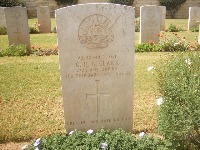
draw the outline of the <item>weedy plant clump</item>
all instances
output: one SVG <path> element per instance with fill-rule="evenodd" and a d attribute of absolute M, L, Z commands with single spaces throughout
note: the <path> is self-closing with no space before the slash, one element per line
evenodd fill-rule
<path fill-rule="evenodd" d="M 32 25 L 34 26 L 29 26 L 29 33 L 32 34 L 39 34 L 40 32 L 39 28 L 40 24 L 37 23 L 39 22 L 36 22 Z"/>
<path fill-rule="evenodd" d="M 159 38 L 159 43 L 154 43 L 154 41 L 150 41 L 147 43 L 143 43 L 136 45 L 136 52 L 182 52 L 187 51 L 192 49 L 193 50 L 197 50 L 197 47 L 192 46 L 189 44 L 187 42 L 185 37 L 180 37 L 177 33 L 173 33 L 173 34 L 174 35 L 169 38 L 163 33 L 157 35 Z"/>
<path fill-rule="evenodd" d="M 159 89 L 163 99 L 163 102 L 158 111 L 158 130 L 165 138 L 170 140 L 174 148 L 182 150 L 193 150 L 200 149 L 200 88 L 200 56 L 199 52 L 186 52 L 176 55 L 174 55 L 169 59 L 162 63 L 165 65 L 161 67 L 157 70 Z"/>
<path fill-rule="evenodd" d="M 18 45 L 12 45 L 7 47 L 7 48 L 0 50 L 0 57 L 9 56 L 25 56 L 29 53 L 28 52 L 26 45 L 20 44 Z"/>
<path fill-rule="evenodd" d="M 7 33 L 7 28 L 5 27 L 0 27 L 0 35 L 6 35 Z"/>
<path fill-rule="evenodd" d="M 135 32 L 140 32 L 140 18 L 136 18 L 134 22 L 135 24 Z"/>

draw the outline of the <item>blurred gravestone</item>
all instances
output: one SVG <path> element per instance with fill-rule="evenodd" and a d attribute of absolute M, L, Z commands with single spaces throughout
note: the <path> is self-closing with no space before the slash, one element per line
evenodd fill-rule
<path fill-rule="evenodd" d="M 5 13 L 4 9 L 7 7 L 0 7 L 0 27 L 6 27 L 6 22 Z"/>
<path fill-rule="evenodd" d="M 15 45 L 22 44 L 26 45 L 29 52 L 29 54 L 31 50 L 30 41 L 29 29 L 28 24 L 27 9 L 23 7 L 7 7 L 9 8 L 5 8 L 5 13 L 7 28 L 8 37 L 9 41 L 9 45 Z"/>
<path fill-rule="evenodd" d="M 165 26 L 166 12 L 166 7 L 164 6 L 159 6 L 160 8 L 161 13 L 160 14 L 160 31 L 165 31 Z"/>
<path fill-rule="evenodd" d="M 160 11 L 161 13 L 159 6 L 151 5 L 147 5 L 145 6 L 141 6 L 140 9 L 140 36 L 139 43 L 147 43 L 151 41 L 155 43 L 158 43 L 159 39 L 158 35 L 160 32 Z"/>
<path fill-rule="evenodd" d="M 42 33 L 50 33 L 51 31 L 51 24 L 50 15 L 50 11 L 48 6 L 39 6 L 41 7 L 37 7 L 37 15 L 39 27 L 39 31 Z"/>
<path fill-rule="evenodd" d="M 95 130 L 103 128 L 114 130 L 120 128 L 131 132 L 133 124 L 133 74 L 134 69 L 133 65 L 134 55 L 134 10 L 132 7 L 105 3 L 101 4 L 96 3 L 94 4 L 84 4 L 63 8 L 56 10 L 56 18 L 58 39 L 59 55 L 60 69 L 61 73 L 62 91 L 66 130 L 69 131 L 76 129 L 84 131 L 91 129 Z"/>
<path fill-rule="evenodd" d="M 200 7 L 189 7 L 189 13 L 188 26 L 188 30 L 192 29 L 193 28 L 198 28 L 197 20 L 198 21 L 200 21 Z"/>

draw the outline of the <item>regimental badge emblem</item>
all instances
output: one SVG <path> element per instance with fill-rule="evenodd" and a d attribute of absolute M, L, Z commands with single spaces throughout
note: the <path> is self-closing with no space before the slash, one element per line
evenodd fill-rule
<path fill-rule="evenodd" d="M 84 19 L 83 20 L 79 26 L 78 35 L 80 42 L 85 46 L 90 49 L 105 48 L 107 47 L 113 42 L 114 38 L 113 30 L 113 26 L 110 20 L 106 17 L 102 15 L 98 14 L 94 14 L 94 15 L 89 16 Z"/>

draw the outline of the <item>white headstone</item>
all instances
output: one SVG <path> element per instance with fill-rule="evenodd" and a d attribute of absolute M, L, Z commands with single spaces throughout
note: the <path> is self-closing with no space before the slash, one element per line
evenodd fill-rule
<path fill-rule="evenodd" d="M 23 7 L 9 7 L 5 8 L 5 13 L 7 28 L 8 37 L 9 41 L 9 45 L 15 45 L 22 44 L 26 45 L 29 52 L 29 54 L 31 50 L 30 41 L 29 29 L 28 24 L 27 9 Z"/>
<path fill-rule="evenodd" d="M 5 13 L 4 9 L 7 7 L 0 7 L 0 27 L 6 27 L 6 22 Z"/>
<path fill-rule="evenodd" d="M 159 39 L 158 35 L 160 32 L 160 10 L 159 6 L 151 5 L 147 5 L 145 6 L 141 6 L 140 9 L 140 36 L 139 43 L 148 43 L 149 41 L 153 41 L 154 43 L 158 43 Z"/>
<path fill-rule="evenodd" d="M 37 7 L 37 15 L 39 27 L 39 31 L 42 33 L 50 33 L 51 31 L 51 24 L 50 15 L 50 11 L 48 6 L 39 6 L 41 7 Z"/>
<path fill-rule="evenodd" d="M 165 26 L 166 12 L 166 7 L 164 6 L 159 6 L 160 8 L 161 13 L 160 14 L 160 31 L 165 31 Z"/>
<path fill-rule="evenodd" d="M 133 121 L 133 74 L 134 68 L 133 64 L 134 56 L 134 11 L 133 7 L 112 4 L 110 3 L 94 3 L 92 4 L 84 4 L 63 8 L 56 10 L 56 17 L 60 66 L 62 86 L 62 93 L 63 99 L 66 131 L 70 131 L 76 129 L 84 131 L 91 129 L 96 130 L 102 127 L 113 130 L 120 128 L 128 131 L 132 131 Z"/>
<path fill-rule="evenodd" d="M 188 29 L 189 31 L 192 27 L 193 28 L 197 27 L 198 28 L 197 20 L 198 21 L 200 21 L 200 7 L 189 7 L 189 14 L 188 25 Z"/>

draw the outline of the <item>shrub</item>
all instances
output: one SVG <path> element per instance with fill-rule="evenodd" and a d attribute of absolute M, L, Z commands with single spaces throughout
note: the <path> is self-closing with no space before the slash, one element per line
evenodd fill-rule
<path fill-rule="evenodd" d="M 175 18 L 175 15 L 179 8 L 180 8 L 181 4 L 185 3 L 186 0 L 159 0 L 161 5 L 166 6 L 166 9 L 170 12 L 171 18 Z"/>
<path fill-rule="evenodd" d="M 170 25 L 168 29 L 169 32 L 178 32 L 179 31 L 177 27 L 175 26 L 177 25 L 171 24 Z"/>
<path fill-rule="evenodd" d="M 0 51 L 0 55 L 1 57 L 6 56 L 24 56 L 28 54 L 28 51 L 26 45 L 19 44 L 21 45 L 12 45 Z"/>
<path fill-rule="evenodd" d="M 184 29 L 180 26 L 177 27 L 176 25 L 172 24 L 171 23 L 168 29 L 169 32 L 174 32 L 185 31 L 185 29 Z"/>
<path fill-rule="evenodd" d="M 161 51 L 161 46 L 159 44 L 155 44 L 153 43 L 155 42 L 151 41 L 148 43 L 144 43 L 136 45 L 136 47 L 135 51 L 138 52 L 156 52 Z"/>
<path fill-rule="evenodd" d="M 158 129 L 159 133 L 163 134 L 165 138 L 170 140 L 175 148 L 180 150 L 199 149 L 200 147 L 200 117 L 199 119 L 200 113 L 200 65 L 199 67 L 200 61 L 200 57 L 199 53 L 195 52 L 191 52 L 189 53 L 182 53 L 175 56 L 169 59 L 164 63 L 164 67 L 159 68 L 157 74 L 158 72 L 158 78 L 159 90 L 164 100 L 164 102 L 160 107 L 158 111 Z"/>
<path fill-rule="evenodd" d="M 185 37 L 179 37 L 177 33 L 173 33 L 174 36 L 169 38 L 167 38 L 167 36 L 163 34 L 158 34 L 158 35 L 160 38 L 159 43 L 155 45 L 153 41 L 149 41 L 149 43 L 144 43 L 136 45 L 136 47 L 135 51 L 138 52 L 156 52 L 160 51 L 165 52 L 176 52 L 181 51 L 181 52 L 189 50 L 198 50 L 198 47 L 191 47 L 186 41 Z"/>
<path fill-rule="evenodd" d="M 120 129 L 112 132 L 102 129 L 96 133 L 88 134 L 84 132 L 79 131 L 69 132 L 71 133 L 67 135 L 61 133 L 50 136 L 47 136 L 38 140 L 34 141 L 28 148 L 28 150 L 33 150 L 37 147 L 42 150 L 45 149 L 55 149 L 64 150 L 68 149 L 75 150 L 83 150 L 81 149 L 89 150 L 106 149 L 115 150 L 119 149 L 123 150 L 142 149 L 147 149 L 152 150 L 154 149 L 161 150 L 165 149 L 168 150 L 168 148 L 164 146 L 166 146 L 165 142 L 158 138 L 154 138 L 147 135 L 144 135 L 144 136 L 140 138 L 136 138 L 133 134 L 129 133 L 126 132 Z"/>
<path fill-rule="evenodd" d="M 195 27 L 190 29 L 192 30 L 190 31 L 195 32 L 199 32 L 199 27 Z"/>
<path fill-rule="evenodd" d="M 53 27 L 52 33 L 57 33 L 57 31 L 56 27 Z"/>
<path fill-rule="evenodd" d="M 109 0 L 110 3 L 120 4 L 125 5 L 132 6 L 133 5 L 133 1 L 135 0 Z"/>
<path fill-rule="evenodd" d="M 170 38 L 167 38 L 166 35 L 162 34 L 164 35 L 158 35 L 160 36 L 160 40 L 159 43 L 161 46 L 161 51 L 168 52 L 178 52 L 182 51 L 181 52 L 185 51 L 190 50 L 190 45 L 186 42 L 186 38 L 184 37 L 180 37 L 180 35 L 179 37 L 177 33 L 173 33 L 174 36 Z"/>
<path fill-rule="evenodd" d="M 0 6 L 3 7 L 7 7 L 20 6 L 25 6 L 25 1 L 23 0 L 1 0 L 0 2 Z"/>
<path fill-rule="evenodd" d="M 35 24 L 34 22 L 34 25 L 29 27 L 29 33 L 32 34 L 37 34 L 41 31 L 39 31 L 39 25 L 37 21 Z"/>
<path fill-rule="evenodd" d="M 0 35 L 6 35 L 7 33 L 7 28 L 5 27 L 0 27 Z"/>

